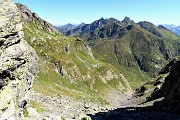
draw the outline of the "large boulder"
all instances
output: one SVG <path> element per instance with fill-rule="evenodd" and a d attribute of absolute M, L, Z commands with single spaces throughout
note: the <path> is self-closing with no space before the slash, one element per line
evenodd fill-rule
<path fill-rule="evenodd" d="M 22 28 L 21 17 L 19 11 L 14 3 L 11 2 L 11 0 L 0 0 L 0 119 L 20 119 L 18 118 L 22 116 L 22 113 L 24 109 L 27 105 L 29 101 L 29 96 L 33 81 L 35 75 L 38 69 L 38 58 L 35 51 L 29 46 L 23 38 L 23 33 Z"/>

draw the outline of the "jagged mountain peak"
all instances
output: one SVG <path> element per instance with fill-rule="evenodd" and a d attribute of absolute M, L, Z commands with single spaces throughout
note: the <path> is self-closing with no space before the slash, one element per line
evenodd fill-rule
<path fill-rule="evenodd" d="M 120 22 L 120 21 L 114 18 L 109 18 L 105 19 L 103 18 L 99 18 L 101 19 L 97 20 L 90 24 L 90 25 L 96 27 L 94 29 L 100 28 L 105 26 L 111 23 L 116 23 Z"/>
<path fill-rule="evenodd" d="M 100 21 L 104 21 L 105 20 L 102 16 L 99 20 Z"/>
<path fill-rule="evenodd" d="M 130 22 L 131 21 L 130 17 L 128 17 L 126 16 L 123 20 L 122 22 Z"/>
<path fill-rule="evenodd" d="M 103 46 L 108 46 L 109 48 L 107 49 L 112 49 L 113 45 L 112 44 L 111 48 L 109 46 L 115 41 L 121 41 L 116 43 L 115 42 L 115 46 L 119 46 L 116 44 L 121 44 L 122 46 L 126 46 L 125 50 L 126 49 L 130 49 L 133 54 L 133 56 L 125 51 L 117 52 L 119 65 L 126 64 L 126 66 L 128 66 L 129 62 L 128 61 L 124 62 L 124 57 L 127 57 L 127 55 L 119 57 L 120 55 L 118 54 L 125 52 L 132 61 L 136 61 L 137 62 L 132 64 L 134 65 L 129 65 L 130 66 L 138 66 L 135 68 L 139 69 L 139 68 L 151 76 L 154 76 L 160 68 L 164 65 L 165 61 L 169 59 L 178 54 L 178 44 L 176 44 L 177 48 L 174 49 L 170 46 L 168 44 L 169 41 L 163 39 L 177 39 L 177 37 L 169 31 L 168 30 L 161 27 L 156 27 L 153 23 L 146 21 L 142 21 L 136 24 L 129 17 L 125 17 L 123 21 L 122 22 L 117 20 L 113 18 L 106 19 L 102 18 L 93 22 L 94 23 L 83 25 L 85 26 L 81 27 L 71 30 L 71 34 L 73 37 L 75 32 L 75 36 L 79 37 L 87 41 L 88 44 L 98 53 L 103 54 L 97 49 L 104 49 Z M 175 51 L 171 53 L 167 50 L 170 49 Z M 110 63 L 114 63 L 114 61 L 110 61 Z M 126 40 L 125 44 L 122 41 L 123 41 Z M 159 58 L 155 57 L 159 55 Z M 147 62 L 149 62 L 148 64 L 147 66 Z M 154 71 L 151 69 L 155 69 Z M 149 52 L 150 54 L 147 53 Z"/>
<path fill-rule="evenodd" d="M 127 16 L 121 21 L 127 25 L 131 25 L 136 23 L 128 17 Z"/>
<path fill-rule="evenodd" d="M 126 16 L 123 21 L 130 21 L 130 17 L 128 17 Z"/>
<path fill-rule="evenodd" d="M 118 20 L 114 18 L 105 18 L 107 19 L 103 18 L 99 18 L 101 19 L 96 20 L 90 24 L 83 24 L 78 26 L 73 29 L 66 31 L 64 31 L 64 34 L 69 36 L 73 36 L 75 37 L 80 36 L 84 34 L 88 33 L 92 31 L 94 31 L 98 29 L 100 29 L 112 23 L 116 23 L 118 24 L 122 23 Z"/>

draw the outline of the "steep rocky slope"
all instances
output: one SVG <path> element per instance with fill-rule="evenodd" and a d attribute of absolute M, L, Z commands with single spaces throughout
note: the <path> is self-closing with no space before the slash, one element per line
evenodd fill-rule
<path fill-rule="evenodd" d="M 176 57 L 161 70 L 159 74 L 160 74 L 158 79 L 154 82 L 154 86 L 156 86 L 156 87 L 152 93 L 147 99 L 146 101 L 149 101 L 161 98 L 163 98 L 163 100 L 159 102 L 155 102 L 155 104 L 153 105 L 160 107 L 158 106 L 165 108 L 174 113 L 176 113 L 180 114 L 180 80 L 180 57 Z"/>
<path fill-rule="evenodd" d="M 38 58 L 34 50 L 27 43 L 24 39 L 24 35 L 22 29 L 22 24 L 20 15 L 18 10 L 15 4 L 12 3 L 11 0 L 0 0 L 0 118 L 1 120 L 8 119 L 20 119 L 20 117 L 23 117 L 23 112 L 29 103 L 29 97 L 33 82 L 34 77 L 38 69 Z"/>
<path fill-rule="evenodd" d="M 120 120 L 118 119 L 125 120 L 129 120 L 127 119 L 136 120 L 141 120 L 143 119 L 150 120 L 148 119 L 157 120 L 161 119 L 166 120 L 179 120 L 180 118 L 180 66 L 180 57 L 176 57 L 163 68 L 159 73 L 156 80 L 146 84 L 139 89 L 134 96 L 125 102 L 129 102 L 129 107 L 123 108 L 122 107 L 104 112 L 100 112 L 95 114 L 91 114 L 88 116 L 90 116 L 92 120 Z"/>
<path fill-rule="evenodd" d="M 72 117 L 76 116 L 81 113 L 90 112 L 101 110 L 102 107 L 109 104 L 109 102 L 106 95 L 112 93 L 112 91 L 115 91 L 126 94 L 124 95 L 129 96 L 132 94 L 132 90 L 127 80 L 121 72 L 121 71 L 117 69 L 108 63 L 102 62 L 94 58 L 91 49 L 82 39 L 70 37 L 67 37 L 60 33 L 56 30 L 51 28 L 52 25 L 43 20 L 29 10 L 26 6 L 20 4 L 16 4 L 20 10 L 23 21 L 23 30 L 25 34 L 25 37 L 28 42 L 36 51 L 39 57 L 40 65 L 40 71 L 37 76 L 34 83 L 34 95 L 32 95 L 31 105 L 37 108 L 38 111 L 49 114 L 59 114 L 66 117 Z M 57 101 L 59 101 L 66 101 L 63 103 Z"/>

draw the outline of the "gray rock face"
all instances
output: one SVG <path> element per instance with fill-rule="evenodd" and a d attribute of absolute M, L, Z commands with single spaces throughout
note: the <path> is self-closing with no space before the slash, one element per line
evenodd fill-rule
<path fill-rule="evenodd" d="M 127 25 L 132 25 L 136 23 L 128 17 L 126 16 L 122 22 L 126 24 Z"/>
<path fill-rule="evenodd" d="M 158 86 L 160 87 L 156 87 L 150 97 L 147 98 L 147 102 L 148 101 L 160 98 L 164 98 L 162 101 L 158 102 L 155 103 L 154 106 L 158 106 L 162 107 L 167 108 L 172 112 L 180 114 L 180 57 L 176 57 L 170 62 L 161 70 L 159 74 L 162 75 L 164 75 L 164 78 L 158 79 L 155 81 L 154 85 Z M 163 81 L 160 80 L 163 79 Z"/>
<path fill-rule="evenodd" d="M 21 19 L 19 12 L 15 4 L 12 3 L 11 0 L 0 0 L 0 119 L 17 119 L 22 116 L 23 109 L 25 108 L 29 101 L 29 96 L 33 81 L 33 79 L 38 69 L 38 58 L 35 52 L 23 39 L 23 35 Z"/>
<path fill-rule="evenodd" d="M 27 23 L 31 22 L 35 22 L 39 29 L 44 29 L 51 33 L 59 33 L 59 32 L 58 30 L 54 28 L 54 26 L 49 23 L 48 22 L 43 20 L 35 13 L 34 13 L 28 9 L 28 7 L 19 3 L 16 4 L 20 12 L 22 19 Z"/>

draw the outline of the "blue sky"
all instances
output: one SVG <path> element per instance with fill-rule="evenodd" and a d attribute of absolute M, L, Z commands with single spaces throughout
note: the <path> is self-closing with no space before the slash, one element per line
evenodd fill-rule
<path fill-rule="evenodd" d="M 104 18 L 108 18 L 113 17 L 118 19 L 121 20 L 126 16 L 130 17 L 130 18 L 136 22 L 143 21 L 149 21 L 157 25 L 160 24 L 171 24 L 180 25 L 180 0 L 12 0 L 12 1 L 17 3 L 21 3 L 27 6 L 32 10 L 30 11 L 36 12 L 40 17 L 54 25 L 62 25 L 68 23 L 90 23 L 102 17 Z"/>

